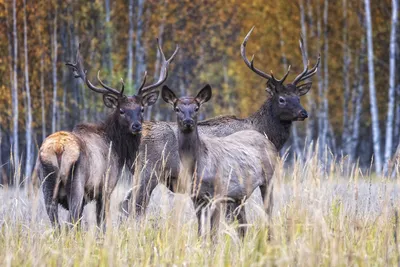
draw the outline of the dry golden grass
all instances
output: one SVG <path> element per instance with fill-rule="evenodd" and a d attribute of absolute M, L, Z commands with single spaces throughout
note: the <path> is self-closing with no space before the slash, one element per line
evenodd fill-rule
<path fill-rule="evenodd" d="M 129 265 L 182 266 L 263 266 L 267 265 L 290 266 L 366 266 L 393 266 L 398 264 L 400 259 L 398 242 L 399 226 L 397 211 L 400 206 L 399 189 L 399 181 L 380 177 L 367 176 L 358 168 L 346 172 L 343 163 L 336 164 L 326 172 L 322 172 L 322 167 L 316 157 L 311 157 L 305 164 L 295 163 L 292 168 L 286 169 L 278 165 L 274 179 L 274 209 L 271 227 L 273 235 L 272 240 L 268 241 L 267 221 L 261 207 L 259 190 L 250 198 L 246 206 L 249 224 L 248 235 L 242 241 L 236 234 L 236 224 L 227 224 L 222 222 L 216 240 L 197 238 L 197 222 L 189 199 L 182 195 L 173 196 L 163 185 L 156 188 L 146 217 L 139 220 L 132 218 L 120 223 L 117 205 L 129 186 L 119 184 L 113 195 L 111 216 L 112 222 L 105 234 L 97 230 L 94 221 L 94 207 L 92 203 L 85 208 L 82 231 L 62 231 L 59 235 L 50 227 L 41 196 L 31 202 L 23 189 L 0 189 L 0 265 L 5 266 L 34 265 L 45 266 L 124 266 Z M 66 221 L 67 213 L 60 208 L 61 218 Z"/>

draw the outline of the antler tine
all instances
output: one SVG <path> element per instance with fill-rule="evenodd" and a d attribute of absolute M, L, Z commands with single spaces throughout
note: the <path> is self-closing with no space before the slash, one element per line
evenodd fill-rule
<path fill-rule="evenodd" d="M 139 96 L 142 92 L 142 89 L 144 86 L 146 82 L 147 76 L 147 71 L 145 71 L 144 74 L 143 80 L 140 86 L 137 91 L 137 93 Z"/>
<path fill-rule="evenodd" d="M 162 64 L 160 74 L 160 76 L 157 82 L 151 85 L 144 87 L 140 90 L 140 93 L 142 93 L 150 91 L 158 87 L 163 83 L 164 83 L 168 76 L 168 68 L 170 63 L 172 62 L 179 50 L 179 46 L 177 45 L 175 50 L 171 57 L 167 60 L 166 59 L 163 51 L 160 45 L 158 38 L 157 39 L 157 46 L 162 58 Z"/>
<path fill-rule="evenodd" d="M 304 69 L 302 73 L 301 73 L 294 79 L 293 84 L 295 85 L 299 82 L 300 82 L 303 77 L 308 73 L 308 60 L 307 56 L 306 51 L 304 48 L 304 42 L 303 37 L 304 36 L 300 35 L 300 39 L 299 44 L 300 42 L 300 47 L 302 55 Z"/>
<path fill-rule="evenodd" d="M 124 92 L 125 86 L 125 84 L 122 77 L 120 80 L 121 86 L 120 94 L 122 97 Z"/>
<path fill-rule="evenodd" d="M 100 69 L 97 74 L 97 78 L 100 84 L 107 90 L 108 90 L 108 93 L 114 94 L 120 96 L 124 95 L 123 94 L 123 92 L 124 86 L 123 86 L 121 91 L 118 90 L 114 88 L 107 86 L 109 85 L 104 84 L 100 77 Z"/>
<path fill-rule="evenodd" d="M 312 69 L 308 71 L 308 73 L 303 77 L 299 80 L 300 81 L 298 82 L 303 81 L 311 77 L 318 71 L 318 67 L 320 62 L 320 55 L 319 55 L 316 63 Z"/>
<path fill-rule="evenodd" d="M 86 84 L 89 88 L 90 89 L 98 93 L 105 94 L 110 93 L 108 90 L 94 86 L 87 77 L 86 73 L 88 72 L 84 69 L 82 57 L 80 53 L 80 44 L 78 44 L 78 47 L 76 55 L 76 59 L 75 63 L 69 62 L 65 64 L 70 67 L 72 69 L 75 78 L 81 78 Z"/>
<path fill-rule="evenodd" d="M 291 67 L 291 66 L 290 64 L 286 73 L 282 79 L 277 81 L 281 83 L 279 84 L 283 84 L 283 83 L 286 79 L 290 71 Z"/>
<path fill-rule="evenodd" d="M 251 34 L 255 27 L 254 25 L 245 37 L 241 45 L 240 52 L 241 50 L 241 55 L 246 65 L 254 72 L 260 76 L 266 79 L 271 79 L 272 77 L 266 73 L 254 67 L 254 54 L 251 61 L 249 61 L 246 55 L 246 48 L 247 42 Z"/>

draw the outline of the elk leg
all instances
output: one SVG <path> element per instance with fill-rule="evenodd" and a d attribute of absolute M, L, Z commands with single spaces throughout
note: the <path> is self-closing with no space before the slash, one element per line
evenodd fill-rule
<path fill-rule="evenodd" d="M 271 180 L 270 180 L 265 184 L 261 186 L 260 187 L 261 193 L 263 201 L 264 209 L 268 217 L 268 240 L 271 240 L 272 236 L 271 222 L 272 218 L 273 200 L 273 185 Z"/>
<path fill-rule="evenodd" d="M 102 195 L 101 195 L 97 198 L 96 203 L 96 214 L 97 226 L 101 229 L 104 222 L 105 215 L 104 204 L 104 200 Z"/>
<path fill-rule="evenodd" d="M 136 195 L 135 204 L 136 217 L 140 217 L 145 211 L 149 203 L 150 199 L 150 197 L 153 191 L 158 184 L 157 177 L 153 176 L 149 179 L 142 179 L 142 180 Z"/>
<path fill-rule="evenodd" d="M 125 217 L 129 216 L 130 212 L 130 209 L 133 192 L 133 189 L 131 188 L 126 195 L 123 200 L 124 201 L 121 201 L 119 206 L 120 212 L 121 214 L 125 215 Z"/>
<path fill-rule="evenodd" d="M 247 225 L 246 227 L 247 222 L 245 208 L 246 207 L 238 205 L 238 212 L 237 219 L 239 224 L 238 231 L 239 236 L 243 239 L 246 234 L 247 230 Z"/>
<path fill-rule="evenodd" d="M 55 179 L 50 179 L 53 177 L 49 177 L 44 181 L 43 186 L 43 188 L 44 200 L 47 213 L 49 217 L 51 223 L 53 227 L 60 227 L 59 223 L 58 214 L 58 204 L 57 200 L 54 201 L 53 197 L 55 186 Z"/>
<path fill-rule="evenodd" d="M 77 224 L 79 225 L 80 224 L 80 220 L 82 216 L 84 200 L 84 187 L 83 183 L 84 179 L 83 175 L 79 174 L 79 170 L 75 174 L 71 179 L 68 186 L 67 187 L 69 192 L 67 192 L 68 198 L 68 204 L 70 211 L 70 221 L 73 225 Z"/>
<path fill-rule="evenodd" d="M 202 236 L 202 229 L 203 225 L 202 224 L 202 214 L 205 208 L 206 208 L 206 204 L 204 201 L 200 200 L 193 200 L 194 207 L 196 214 L 196 215 L 198 222 L 198 235 L 201 236 Z"/>
<path fill-rule="evenodd" d="M 45 173 L 49 173 L 44 178 L 43 184 L 43 188 L 44 200 L 47 213 L 49 217 L 51 223 L 53 227 L 60 227 L 59 223 L 58 214 L 58 203 L 57 199 L 58 195 L 58 189 L 56 189 L 57 185 L 57 171 L 50 170 L 45 172 Z"/>

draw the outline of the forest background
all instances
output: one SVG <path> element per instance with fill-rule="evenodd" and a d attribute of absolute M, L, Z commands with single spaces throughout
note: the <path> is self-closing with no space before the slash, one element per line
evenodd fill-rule
<path fill-rule="evenodd" d="M 338 160 L 347 159 L 351 164 L 358 160 L 363 168 L 373 167 L 378 173 L 386 167 L 399 142 L 400 132 L 399 39 L 398 0 L 371 1 L 367 0 L 342 1 L 314 0 L 282 1 L 239 1 L 235 0 L 213 1 L 134 0 L 124 1 L 103 0 L 79 1 L 50 0 L 46 1 L 0 0 L 0 184 L 13 184 L 14 170 L 19 170 L 23 179 L 31 174 L 41 142 L 49 134 L 59 130 L 71 130 L 77 123 L 101 121 L 109 111 L 103 104 L 101 96 L 87 89 L 65 66 L 65 62 L 73 60 L 79 43 L 89 77 L 94 81 L 99 69 L 106 83 L 118 86 L 120 78 L 124 79 L 128 92 L 133 95 L 146 69 L 153 79 L 158 78 L 160 57 L 156 47 L 156 38 L 159 38 L 168 56 L 178 43 L 181 49 L 171 66 L 167 84 L 184 95 L 193 93 L 208 82 L 213 88 L 213 98 L 202 114 L 202 119 L 224 114 L 234 114 L 243 118 L 256 111 L 268 96 L 265 90 L 266 81 L 250 71 L 240 57 L 240 44 L 251 27 L 256 26 L 247 46 L 248 55 L 255 54 L 255 65 L 267 72 L 271 71 L 280 78 L 291 64 L 290 80 L 303 70 L 298 38 L 303 35 L 311 66 L 321 53 L 321 63 L 310 92 L 300 100 L 310 116 L 306 121 L 294 123 L 292 137 L 282 151 L 288 152 L 288 163 L 296 155 L 301 159 L 309 147 L 317 146 L 322 154 L 324 148 L 332 158 Z M 175 120 L 165 103 L 159 101 L 146 112 L 146 119 L 163 120 Z"/>

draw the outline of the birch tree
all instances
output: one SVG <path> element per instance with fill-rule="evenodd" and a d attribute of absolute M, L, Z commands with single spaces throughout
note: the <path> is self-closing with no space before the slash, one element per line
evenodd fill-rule
<path fill-rule="evenodd" d="M 105 0 L 105 15 L 106 25 L 105 29 L 106 37 L 106 42 L 105 61 L 107 68 L 109 74 L 111 74 L 113 68 L 112 57 L 112 48 L 111 29 L 111 13 L 110 0 Z"/>
<path fill-rule="evenodd" d="M 143 29 L 144 25 L 143 16 L 144 6 L 145 0 L 138 0 L 137 5 L 136 37 L 135 48 L 136 73 L 135 78 L 135 88 L 138 88 L 140 85 L 144 71 L 146 70 L 145 55 L 145 48 L 143 45 Z"/>
<path fill-rule="evenodd" d="M 392 0 L 392 11 L 391 26 L 389 54 L 389 81 L 388 106 L 386 126 L 386 135 L 384 165 L 384 171 L 386 174 L 388 163 L 392 154 L 393 146 L 393 131 L 394 109 L 395 100 L 396 64 L 396 34 L 398 19 L 398 0 Z"/>
<path fill-rule="evenodd" d="M 128 7 L 129 28 L 128 33 L 128 61 L 127 80 L 128 88 L 132 88 L 133 86 L 132 80 L 133 78 L 133 44 L 134 24 L 134 7 L 133 9 L 134 2 L 133 0 L 129 0 Z"/>
<path fill-rule="evenodd" d="M 343 84 L 344 88 L 343 101 L 343 123 L 342 144 L 342 148 L 346 155 L 349 153 L 349 136 L 350 132 L 349 115 L 350 90 L 350 68 L 351 58 L 349 46 L 348 41 L 348 22 L 347 15 L 348 17 L 347 10 L 347 0 L 342 0 L 343 18 L 343 29 L 342 33 L 343 47 Z"/>
<path fill-rule="evenodd" d="M 370 4 L 370 0 L 364 0 L 365 8 L 365 15 L 366 25 L 367 39 L 368 61 L 369 90 L 370 100 L 370 109 L 372 120 L 372 124 L 373 144 L 375 168 L 378 175 L 382 172 L 382 162 L 380 142 L 380 137 L 379 118 L 377 101 L 376 94 L 375 82 L 374 59 L 374 55 L 372 29 L 371 13 Z"/>
<path fill-rule="evenodd" d="M 301 31 L 303 38 L 304 44 L 304 48 L 307 58 L 308 56 L 308 50 L 307 33 L 307 29 L 306 20 L 305 15 L 306 17 L 304 2 L 305 1 L 301 0 L 299 1 L 300 7 L 300 17 Z M 307 119 L 306 136 L 308 141 L 312 141 L 314 138 L 313 134 L 314 126 L 314 119 L 312 115 Z M 314 103 L 313 94 L 306 94 L 308 106 L 311 110 L 314 107 Z M 310 114 L 314 113 L 311 111 Z"/>
<path fill-rule="evenodd" d="M 58 52 L 57 31 L 57 5 L 55 8 L 55 12 L 53 20 L 53 32 L 51 36 L 52 60 L 52 79 L 53 85 L 52 116 L 52 133 L 56 132 L 57 118 L 57 106 L 58 108 L 57 99 L 57 89 L 58 91 L 57 85 L 58 81 L 57 74 L 57 60 Z"/>
<path fill-rule="evenodd" d="M 32 147 L 33 149 L 32 140 L 32 117 L 31 102 L 31 98 L 29 80 L 29 68 L 28 51 L 27 28 L 26 2 L 26 0 L 23 1 L 24 9 L 24 56 L 25 64 L 24 68 L 25 80 L 26 102 L 26 131 L 26 160 L 25 173 L 25 177 L 29 177 L 31 172 L 33 159 L 32 161 L 33 156 Z"/>
<path fill-rule="evenodd" d="M 362 36 L 358 60 L 357 59 L 358 64 L 355 64 L 355 77 L 358 77 L 355 86 L 356 89 L 353 94 L 352 99 L 353 110 L 352 115 L 353 113 L 352 120 L 352 130 L 349 154 L 350 162 L 354 162 L 356 158 L 357 146 L 359 138 L 360 126 L 360 121 L 362 110 L 362 100 L 364 93 L 364 80 L 365 60 L 364 56 L 366 51 L 365 36 Z"/>
<path fill-rule="evenodd" d="M 19 172 L 19 141 L 18 128 L 19 112 L 18 107 L 19 109 L 18 98 L 18 81 L 17 77 L 18 67 L 18 40 L 17 29 L 16 6 L 16 0 L 12 0 L 12 5 L 13 29 L 12 33 L 13 45 L 13 50 L 12 59 L 13 63 L 12 90 L 12 121 L 13 129 L 12 140 L 12 144 L 14 159 L 14 166 L 16 174 L 13 176 L 18 178 L 20 173 Z"/>

